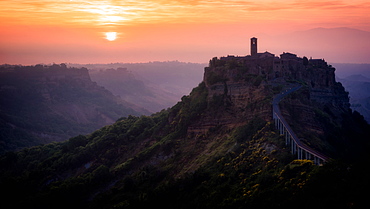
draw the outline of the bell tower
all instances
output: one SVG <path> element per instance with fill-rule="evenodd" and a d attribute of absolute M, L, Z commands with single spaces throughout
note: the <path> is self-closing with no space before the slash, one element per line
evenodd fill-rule
<path fill-rule="evenodd" d="M 257 38 L 253 37 L 252 39 L 251 37 L 251 47 L 250 45 L 251 49 L 251 56 L 253 56 L 257 55 Z"/>

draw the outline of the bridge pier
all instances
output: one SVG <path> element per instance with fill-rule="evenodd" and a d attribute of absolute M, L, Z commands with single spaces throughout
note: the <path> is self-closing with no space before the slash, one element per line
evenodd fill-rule
<path fill-rule="evenodd" d="M 293 155 L 297 155 L 297 159 L 302 160 L 304 159 L 313 161 L 315 165 L 319 165 L 326 161 L 325 160 L 315 154 L 308 151 L 309 150 L 304 149 L 299 145 L 298 145 L 296 141 L 289 131 L 288 130 L 283 123 L 280 118 L 279 118 L 274 115 L 274 118 L 275 126 L 278 130 L 280 135 L 284 135 L 285 139 L 285 145 L 290 147 L 292 156 Z"/>
<path fill-rule="evenodd" d="M 281 124 L 281 120 L 279 124 L 280 124 L 280 135 L 284 134 L 284 127 L 282 123 Z"/>
<path fill-rule="evenodd" d="M 310 156 L 309 152 L 305 151 L 305 158 L 306 160 L 310 160 Z"/>
<path fill-rule="evenodd" d="M 289 135 L 287 133 L 285 136 L 285 144 L 287 147 L 288 144 L 288 142 L 289 138 L 288 140 Z"/>
<path fill-rule="evenodd" d="M 303 158 L 303 149 L 302 149 L 298 147 L 298 159 L 302 160 Z"/>
<path fill-rule="evenodd" d="M 295 142 L 296 141 L 292 141 L 291 146 L 291 152 L 294 156 L 296 154 L 297 150 L 297 146 Z"/>
<path fill-rule="evenodd" d="M 319 162 L 318 157 L 314 156 L 314 164 L 317 165 L 318 165 Z"/>
<path fill-rule="evenodd" d="M 301 159 L 301 149 L 299 147 L 297 150 L 297 157 L 300 161 Z"/>

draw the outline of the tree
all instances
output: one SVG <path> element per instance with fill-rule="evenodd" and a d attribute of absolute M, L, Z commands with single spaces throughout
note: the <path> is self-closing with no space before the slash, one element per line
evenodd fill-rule
<path fill-rule="evenodd" d="M 308 58 L 304 56 L 303 59 L 303 65 L 306 66 L 307 66 L 309 62 Z"/>

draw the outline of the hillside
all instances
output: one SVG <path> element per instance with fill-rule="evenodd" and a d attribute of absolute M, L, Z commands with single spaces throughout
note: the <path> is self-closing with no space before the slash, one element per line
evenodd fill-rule
<path fill-rule="evenodd" d="M 19 66 L 1 65 L 0 70 L 0 115 L 1 138 L 0 153 L 10 150 L 58 141 L 62 141 L 76 135 L 89 133 L 106 125 L 114 123 L 118 118 L 130 115 L 139 115 L 147 112 L 114 96 L 112 93 L 92 82 L 86 68 L 67 68 L 65 64 L 57 65 L 55 64 L 51 66 L 38 65 L 34 66 Z"/>
<path fill-rule="evenodd" d="M 132 116 L 124 117 L 112 125 L 107 126 L 88 135 L 75 137 L 65 142 L 35 147 L 2 156 L 0 160 L 0 187 L 3 193 L 5 206 L 36 208 L 64 208 L 68 207 L 91 208 L 146 208 L 150 207 L 173 208 L 290 208 L 298 206 L 302 208 L 361 208 L 367 201 L 364 189 L 370 186 L 362 166 L 369 162 L 369 157 L 365 150 L 369 147 L 370 127 L 359 114 L 350 110 L 348 95 L 340 84 L 335 81 L 334 69 L 322 60 L 309 60 L 286 54 L 277 59 L 269 56 L 253 57 L 233 57 L 213 58 L 205 69 L 203 82 L 173 107 L 149 116 L 136 117 Z M 272 97 L 293 85 L 302 85 L 301 89 L 283 99 L 281 105 L 282 113 L 297 134 L 304 138 L 307 145 L 330 156 L 332 160 L 321 166 L 315 166 L 311 160 L 298 160 L 285 145 L 285 137 L 277 133 L 272 118 Z"/>

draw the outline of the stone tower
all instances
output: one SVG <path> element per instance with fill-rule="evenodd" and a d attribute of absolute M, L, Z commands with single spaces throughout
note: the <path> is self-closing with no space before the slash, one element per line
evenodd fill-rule
<path fill-rule="evenodd" d="M 257 38 L 253 37 L 252 39 L 251 37 L 251 56 L 257 55 Z"/>

